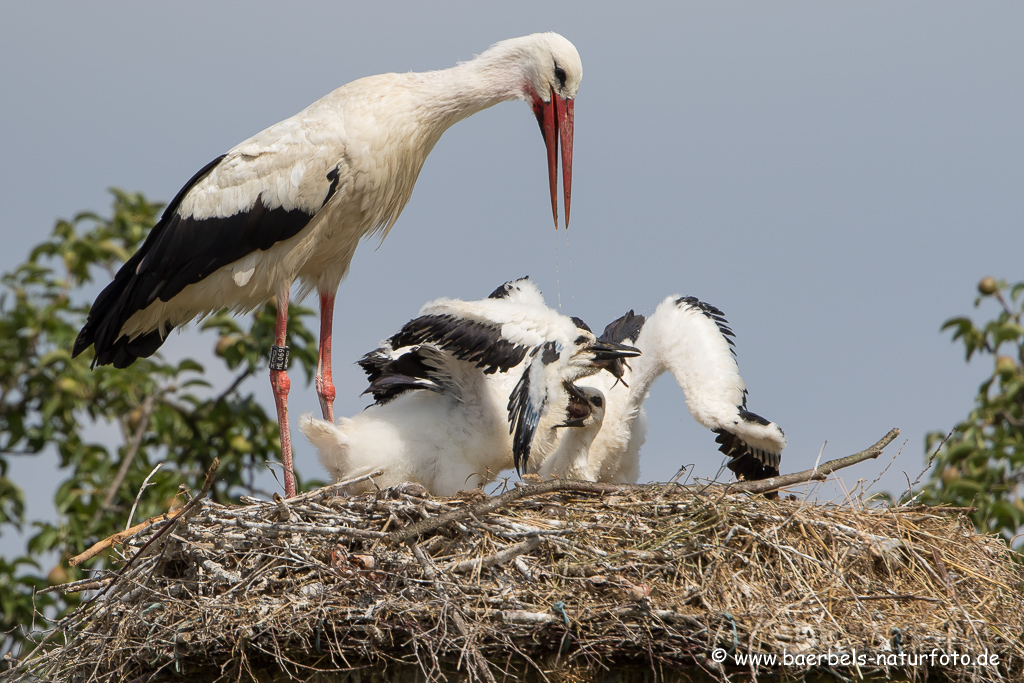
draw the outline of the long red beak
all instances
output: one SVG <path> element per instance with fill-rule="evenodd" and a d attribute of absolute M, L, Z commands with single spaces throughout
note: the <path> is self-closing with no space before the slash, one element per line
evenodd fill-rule
<path fill-rule="evenodd" d="M 541 129 L 547 151 L 549 182 L 553 216 L 556 230 L 558 226 L 557 191 L 557 152 L 560 140 L 562 161 L 562 181 L 564 197 L 566 228 L 569 223 L 571 191 L 574 120 L 574 100 L 561 97 L 551 88 L 550 102 L 545 102 L 535 95 L 533 101 L 533 108 Z"/>

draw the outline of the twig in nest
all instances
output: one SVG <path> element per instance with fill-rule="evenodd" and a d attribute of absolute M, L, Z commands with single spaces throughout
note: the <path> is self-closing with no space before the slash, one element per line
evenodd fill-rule
<path fill-rule="evenodd" d="M 920 481 L 926 472 L 930 470 L 941 449 L 952 436 L 955 429 L 953 429 L 944 437 L 936 447 L 930 456 L 923 470 L 919 473 L 914 482 L 910 482 L 908 476 L 906 477 L 908 484 L 907 489 L 895 500 L 899 501 L 904 500 L 903 505 L 907 505 L 915 499 L 921 493 L 911 496 L 908 500 L 903 499 L 913 493 L 913 489 Z"/>
<path fill-rule="evenodd" d="M 393 544 L 401 544 L 417 536 L 442 527 L 452 522 L 472 516 L 480 516 L 498 509 L 520 499 L 558 491 L 576 491 L 603 494 L 628 489 L 630 486 L 614 485 L 582 481 L 558 479 L 537 484 L 520 487 L 493 498 L 416 522 L 389 535 L 389 541 Z"/>
<path fill-rule="evenodd" d="M 162 537 L 180 520 L 189 518 L 198 508 L 198 504 L 208 493 L 215 478 L 216 473 L 219 467 L 219 458 L 214 458 L 200 493 L 179 510 L 176 515 L 170 516 L 168 523 L 162 528 L 133 555 L 107 586 L 98 594 L 82 606 L 85 607 L 94 602 L 108 592 L 128 570 L 138 558 L 142 556 L 152 544 Z"/>
<path fill-rule="evenodd" d="M 208 571 L 220 582 L 231 584 L 236 584 L 242 580 L 241 575 L 237 572 L 232 572 L 227 570 L 219 564 L 206 558 L 201 564 Z"/>
<path fill-rule="evenodd" d="M 341 489 L 347 486 L 377 477 L 383 475 L 383 469 L 378 469 L 374 471 L 364 475 L 334 483 L 315 490 L 302 493 L 287 499 L 289 502 L 294 503 L 320 497 L 335 489 Z"/>
<path fill-rule="evenodd" d="M 68 593 L 88 591 L 103 588 L 110 582 L 110 578 L 97 579 L 91 578 L 47 587 L 36 591 L 36 594 L 43 594 L 51 592 L 59 592 L 64 594 Z"/>
<path fill-rule="evenodd" d="M 540 536 L 534 536 L 523 542 L 512 546 L 500 551 L 480 558 L 467 560 L 453 564 L 445 568 L 450 571 L 462 573 L 474 570 L 478 567 L 482 569 L 507 563 L 520 555 L 531 552 L 539 546 L 541 541 Z"/>
<path fill-rule="evenodd" d="M 281 522 L 287 522 L 291 521 L 293 516 L 291 510 L 285 501 L 285 500 L 280 494 L 275 492 L 273 495 L 273 500 L 278 509 L 278 520 Z"/>
<path fill-rule="evenodd" d="M 860 595 L 838 596 L 838 600 L 861 600 L 865 601 L 878 600 L 896 600 L 900 601 L 907 600 L 913 600 L 937 603 L 943 602 L 940 599 L 931 597 L 921 596 L 910 594 L 901 594 L 899 595 Z"/>
<path fill-rule="evenodd" d="M 150 480 L 162 466 L 164 462 L 159 462 L 153 469 L 145 479 L 139 490 L 129 514 L 125 529 L 127 530 L 130 526 L 139 502 L 144 491 L 148 486 Z"/>

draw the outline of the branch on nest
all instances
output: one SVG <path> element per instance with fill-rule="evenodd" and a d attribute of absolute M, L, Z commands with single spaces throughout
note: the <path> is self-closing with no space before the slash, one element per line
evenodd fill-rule
<path fill-rule="evenodd" d="M 96 590 L 103 588 L 110 582 L 110 578 L 99 579 L 91 578 L 81 580 L 47 587 L 36 591 L 37 595 L 53 592 L 59 592 L 63 594 Z"/>
<path fill-rule="evenodd" d="M 81 613 L 87 608 L 105 595 L 115 586 L 128 570 L 158 539 L 162 537 L 181 520 L 190 518 L 198 509 L 199 503 L 208 493 L 212 485 L 219 466 L 219 458 L 214 458 L 200 493 L 187 504 L 173 514 L 167 514 L 169 521 L 148 541 L 141 548 L 114 577 L 107 579 L 102 590 L 96 595 L 61 620 L 61 624 Z M 19 664 L 9 671 L 10 677 L 34 658 L 37 653 L 56 635 L 65 632 L 60 628 L 55 628 L 43 637 L 29 655 Z M 79 554 L 72 562 L 77 559 L 79 563 L 84 562 L 83 556 Z M 110 537 L 116 537 L 131 531 L 130 529 Z M 111 547 L 112 541 L 103 547 Z M 83 585 L 78 590 L 86 590 Z M 104 543 L 93 545 L 93 548 Z M 89 553 L 92 549 L 83 554 Z"/>
<path fill-rule="evenodd" d="M 69 565 L 73 567 L 89 560 L 114 545 L 121 543 L 139 532 L 155 524 L 172 519 L 178 516 L 184 508 L 154 516 L 130 528 L 112 535 L 96 543 L 82 553 L 69 559 Z"/>
<path fill-rule="evenodd" d="M 762 493 L 776 489 L 813 480 L 825 480 L 828 474 L 866 460 L 875 458 L 882 453 L 883 449 L 899 435 L 899 429 L 893 428 L 881 439 L 869 448 L 848 456 L 828 461 L 815 468 L 798 472 L 757 481 L 735 483 L 729 486 L 730 490 L 752 493 Z"/>
<path fill-rule="evenodd" d="M 384 473 L 384 469 L 378 469 L 370 473 L 331 484 L 324 487 L 303 493 L 297 495 L 287 499 L 288 503 L 293 504 L 302 501 L 317 499 L 326 496 L 329 492 L 342 489 L 348 486 L 367 480 L 371 480 L 375 477 L 380 476 Z"/>
<path fill-rule="evenodd" d="M 219 459 L 215 457 L 208 471 L 202 488 L 199 494 L 190 501 L 158 531 L 126 562 L 124 566 L 103 590 L 82 606 L 86 607 L 105 595 L 111 588 L 115 586 L 133 564 L 148 551 L 153 544 L 168 533 L 179 521 L 188 519 L 196 513 L 202 500 L 209 492 L 220 464 Z"/>
<path fill-rule="evenodd" d="M 452 522 L 472 516 L 480 516 L 501 508 L 517 500 L 557 491 L 574 491 L 601 494 L 619 492 L 631 486 L 616 485 L 582 481 L 557 479 L 538 484 L 522 486 L 500 495 L 469 506 L 464 507 L 418 521 L 404 528 L 389 534 L 389 541 L 393 544 L 401 544 L 420 535 L 444 526 Z"/>

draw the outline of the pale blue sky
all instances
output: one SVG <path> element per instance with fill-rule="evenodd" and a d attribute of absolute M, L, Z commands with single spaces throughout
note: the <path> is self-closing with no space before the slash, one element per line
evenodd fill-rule
<path fill-rule="evenodd" d="M 616 3 L 99 3 L 18 3 L 6 7 L 0 48 L 2 236 L 0 271 L 10 270 L 62 218 L 83 210 L 108 211 L 107 187 L 117 186 L 166 201 L 203 163 L 353 78 L 375 73 L 448 67 L 501 39 L 543 30 L 556 30 L 577 44 L 586 71 L 577 102 L 572 224 L 568 237 L 552 230 L 542 142 L 530 110 L 520 102 L 500 105 L 451 128 L 428 159 L 411 202 L 383 247 L 363 246 L 338 297 L 335 349 L 338 415 L 353 414 L 365 406 L 363 378 L 352 362 L 436 296 L 479 298 L 507 279 L 530 274 L 551 303 L 599 328 L 629 308 L 648 313 L 668 294 L 694 295 L 723 309 L 737 335 L 740 368 L 750 391 L 750 408 L 781 424 L 789 438 L 782 471 L 810 468 L 826 439 L 825 460 L 861 449 L 897 425 L 904 433 L 883 459 L 842 472 L 847 486 L 875 476 L 906 441 L 881 486 L 898 491 L 922 469 L 924 432 L 948 429 L 969 411 L 977 386 L 991 369 L 984 363 L 964 364 L 962 352 L 938 328 L 946 318 L 971 311 L 975 283 L 983 275 L 1021 279 L 1024 202 L 1024 4 L 927 2 L 665 3 L 646 7 Z M 712 436 L 686 414 L 681 390 L 666 376 L 648 399 L 651 434 L 643 456 L 641 481 L 669 479 L 681 464 L 695 463 L 698 476 L 713 476 L 721 461 Z M 30 494 L 30 515 L 46 514 L 54 486 L 65 477 L 50 458 L 18 461 L 12 475 Z M 215 340 L 187 329 L 164 346 L 168 356 L 209 355 Z M 298 380 L 292 388 L 293 416 L 317 409 L 315 391 Z M 309 446 L 298 437 L 297 466 L 305 476 L 323 476 Z M 21 548 L 8 535 L 0 543 L 5 555 Z M 269 382 L 261 377 L 257 390 L 272 405 Z"/>

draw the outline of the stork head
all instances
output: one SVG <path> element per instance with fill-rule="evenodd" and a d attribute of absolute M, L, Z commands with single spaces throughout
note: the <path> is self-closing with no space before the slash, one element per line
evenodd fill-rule
<path fill-rule="evenodd" d="M 617 378 L 621 379 L 624 373 L 625 359 L 641 355 L 640 350 L 632 346 L 609 341 L 596 338 L 589 329 L 584 329 L 579 325 L 586 325 L 579 321 L 577 327 L 579 334 L 575 341 L 576 350 L 570 358 L 568 376 L 573 379 L 594 374 L 605 368 Z M 577 317 L 572 320 L 578 321 Z"/>
<path fill-rule="evenodd" d="M 555 427 L 587 427 L 595 424 L 599 428 L 603 421 L 605 409 L 604 396 L 600 390 L 586 386 L 580 386 L 568 381 L 564 381 L 563 385 L 567 393 L 568 401 L 565 421 Z"/>
<path fill-rule="evenodd" d="M 549 182 L 553 215 L 556 229 L 558 225 L 557 188 L 558 150 L 561 145 L 562 176 L 566 221 L 568 227 L 571 191 L 574 118 L 574 103 L 582 78 L 582 63 L 578 52 L 572 43 L 557 33 L 547 32 L 504 40 L 493 45 L 476 59 L 486 69 L 493 69 L 503 99 L 519 98 L 530 104 L 538 120 L 547 150 Z"/>

